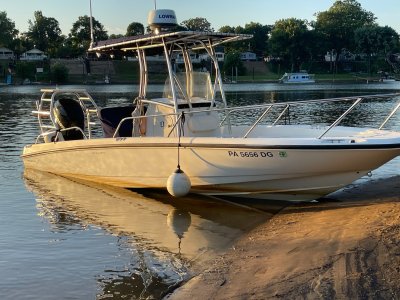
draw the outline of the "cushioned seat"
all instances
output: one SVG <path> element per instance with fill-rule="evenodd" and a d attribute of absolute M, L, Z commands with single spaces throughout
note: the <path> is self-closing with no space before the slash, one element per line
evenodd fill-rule
<path fill-rule="evenodd" d="M 105 137 L 113 137 L 118 125 L 123 118 L 130 117 L 132 116 L 132 113 L 136 106 L 129 105 L 131 106 L 110 107 L 102 108 L 99 112 L 99 116 Z M 128 137 L 132 136 L 133 124 L 132 120 L 128 121 L 127 119 L 121 126 L 119 131 L 116 135 L 116 137 Z"/>

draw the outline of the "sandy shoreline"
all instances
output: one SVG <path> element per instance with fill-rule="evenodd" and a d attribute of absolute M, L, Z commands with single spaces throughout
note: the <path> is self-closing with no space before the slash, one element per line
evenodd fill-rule
<path fill-rule="evenodd" d="M 242 237 L 226 254 L 217 258 L 206 270 L 199 273 L 168 297 L 168 299 L 269 299 L 274 298 L 291 299 L 295 298 L 328 299 L 364 299 L 369 298 L 400 299 L 400 175 L 389 179 L 374 181 L 346 189 L 331 195 L 330 200 L 325 202 L 298 204 L 285 208 L 269 220 Z"/>

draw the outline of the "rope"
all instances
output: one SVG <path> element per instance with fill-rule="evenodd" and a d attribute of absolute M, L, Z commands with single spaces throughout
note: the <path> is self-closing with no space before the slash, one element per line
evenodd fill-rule
<path fill-rule="evenodd" d="M 178 143 L 177 147 L 178 153 L 178 163 L 177 168 L 180 172 L 180 150 L 181 144 L 180 142 L 182 134 L 184 137 L 184 131 L 185 115 L 183 111 L 182 111 L 180 120 L 178 126 Z"/>

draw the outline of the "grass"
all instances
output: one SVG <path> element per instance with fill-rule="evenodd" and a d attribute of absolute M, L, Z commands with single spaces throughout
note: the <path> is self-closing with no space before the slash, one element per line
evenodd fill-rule
<path fill-rule="evenodd" d="M 132 61 L 112 61 L 116 73 L 110 76 L 110 83 L 131 84 L 135 84 L 139 83 L 139 67 L 138 62 Z M 251 64 L 247 69 L 247 75 L 238 76 L 237 81 L 239 82 L 258 82 L 262 83 L 269 82 L 278 82 L 284 72 L 282 70 L 279 74 L 272 71 L 268 65 L 263 68 L 255 68 Z M 337 81 L 360 82 L 368 80 L 370 81 L 379 80 L 379 74 L 369 75 L 366 73 L 338 73 L 333 75 L 332 73 L 316 73 L 315 78 L 317 82 L 328 82 Z M 93 74 L 89 76 L 80 74 L 69 74 L 68 83 L 73 84 L 92 84 L 104 82 L 104 74 Z M 149 62 L 149 83 L 164 83 L 167 76 L 166 68 L 160 67 L 158 63 L 153 63 Z M 50 81 L 48 74 L 38 74 L 37 81 L 46 82 Z M 8 61 L 0 61 L 0 70 L 6 70 L 8 66 Z M 224 78 L 236 80 L 235 76 L 230 76 L 229 74 L 225 74 Z M 4 82 L 3 74 L 0 74 L 0 80 Z M 15 82 L 22 81 L 22 79 L 14 78 Z"/>

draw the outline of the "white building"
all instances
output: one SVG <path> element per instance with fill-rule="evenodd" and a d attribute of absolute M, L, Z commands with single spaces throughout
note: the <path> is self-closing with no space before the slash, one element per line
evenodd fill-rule
<path fill-rule="evenodd" d="M 43 51 L 37 49 L 33 49 L 24 53 L 20 56 L 20 60 L 33 61 L 40 61 L 46 59 L 47 59 L 47 57 L 44 53 Z"/>
<path fill-rule="evenodd" d="M 346 61 L 354 61 L 356 57 L 356 56 L 349 51 L 345 49 L 343 49 L 340 54 L 338 60 L 339 61 L 343 62 Z M 332 50 L 333 51 L 328 51 L 325 55 L 325 61 L 328 62 L 332 62 L 336 61 L 337 57 L 336 51 Z"/>
<path fill-rule="evenodd" d="M 14 59 L 14 54 L 12 50 L 5 48 L 0 48 L 0 60 L 5 60 Z"/>
<path fill-rule="evenodd" d="M 190 58 L 193 64 L 194 63 L 200 63 L 203 61 L 208 61 L 211 59 L 209 55 L 206 53 L 201 54 L 195 53 L 190 53 Z M 224 53 L 222 52 L 216 52 L 215 55 L 217 59 L 217 61 L 222 62 L 224 61 Z M 184 60 L 182 54 L 178 53 L 180 54 L 177 54 L 176 61 L 178 63 L 184 63 Z"/>
<path fill-rule="evenodd" d="M 224 56 L 225 58 L 224 52 L 222 52 L 216 51 L 215 55 L 217 59 L 217 61 L 222 62 L 224 61 Z M 210 58 L 208 54 L 201 54 L 200 56 L 200 60 L 210 60 Z"/>
<path fill-rule="evenodd" d="M 203 61 L 208 61 L 210 60 L 210 56 L 205 53 L 201 54 L 192 52 L 190 54 L 190 58 L 192 63 L 200 63 Z M 146 59 L 148 61 L 165 61 L 165 57 L 162 55 L 156 55 L 154 56 L 147 56 Z M 178 64 L 183 64 L 184 62 L 183 56 L 181 53 L 177 53 L 175 57 L 175 62 Z M 215 55 L 217 59 L 217 61 L 222 62 L 224 62 L 224 58 L 225 56 L 224 52 L 216 52 Z M 127 57 L 125 58 L 129 61 L 138 61 L 138 57 Z"/>
<path fill-rule="evenodd" d="M 240 54 L 240 59 L 243 61 L 255 61 L 257 58 L 255 53 L 251 52 L 244 52 Z"/>

